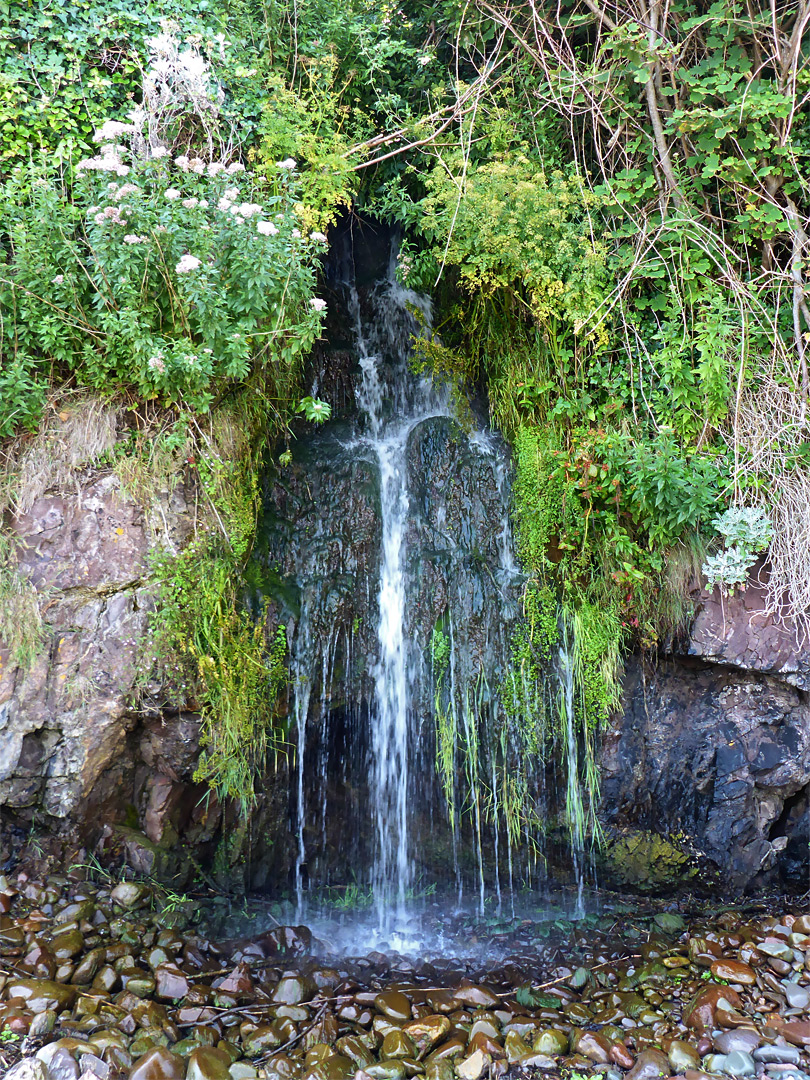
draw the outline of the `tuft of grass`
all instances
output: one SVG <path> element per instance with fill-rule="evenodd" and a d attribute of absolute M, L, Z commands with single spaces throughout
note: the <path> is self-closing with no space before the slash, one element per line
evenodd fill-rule
<path fill-rule="evenodd" d="M 28 671 L 42 651 L 45 637 L 37 592 L 28 580 L 10 565 L 7 551 L 5 560 L 0 550 L 0 645 L 9 650 L 13 663 Z"/>
<path fill-rule="evenodd" d="M 120 407 L 96 396 L 80 392 L 61 391 L 50 399 L 40 430 L 34 437 L 24 436 L 14 440 L 5 447 L 0 465 L 0 512 L 8 509 L 16 514 L 27 513 L 47 491 L 75 486 L 75 474 L 83 467 L 96 463 L 112 450 L 116 442 Z"/>

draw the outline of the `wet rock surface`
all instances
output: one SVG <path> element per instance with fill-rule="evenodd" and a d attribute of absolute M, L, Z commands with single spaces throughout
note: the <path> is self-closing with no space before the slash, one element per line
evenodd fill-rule
<path fill-rule="evenodd" d="M 224 940 L 189 920 L 190 902 L 138 882 L 98 884 L 56 876 L 40 881 L 23 874 L 0 882 L 0 1071 L 7 1080 L 363 1080 L 476 1080 L 506 1076 L 604 1076 L 605 1080 L 655 1080 L 672 1076 L 695 1080 L 710 1075 L 778 1080 L 805 1080 L 810 1074 L 810 916 L 784 905 L 682 915 L 654 909 L 608 913 L 576 923 L 490 922 L 468 929 L 462 940 L 479 955 L 413 959 L 388 951 L 351 958 L 336 954 L 305 927 L 275 927 L 245 938 Z"/>
<path fill-rule="evenodd" d="M 650 668 L 637 658 L 628 663 L 623 713 L 605 739 L 601 757 L 603 813 L 611 833 L 606 869 L 615 884 L 635 886 L 639 881 L 661 891 L 680 887 L 690 877 L 742 892 L 760 891 L 767 886 L 805 889 L 810 871 L 810 706 L 803 691 L 769 675 L 740 671 L 690 660 L 665 660 Z"/>

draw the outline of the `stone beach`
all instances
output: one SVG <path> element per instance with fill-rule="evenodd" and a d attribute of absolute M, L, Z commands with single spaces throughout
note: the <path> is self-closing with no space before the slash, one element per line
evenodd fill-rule
<path fill-rule="evenodd" d="M 305 927 L 276 927 L 236 940 L 206 934 L 204 919 L 191 924 L 186 900 L 139 881 L 100 884 L 79 880 L 80 872 L 36 880 L 23 873 L 0 880 L 0 1071 L 6 1080 L 364 1080 L 477 1080 L 481 1077 L 599 1075 L 608 1080 L 700 1079 L 706 1075 L 802 1080 L 810 1075 L 810 916 L 790 904 L 764 915 L 764 904 L 697 915 L 663 911 L 592 918 L 556 934 L 525 919 L 489 937 L 468 934 L 468 949 L 478 949 L 477 958 L 414 959 L 378 951 L 354 958 L 338 955 Z"/>

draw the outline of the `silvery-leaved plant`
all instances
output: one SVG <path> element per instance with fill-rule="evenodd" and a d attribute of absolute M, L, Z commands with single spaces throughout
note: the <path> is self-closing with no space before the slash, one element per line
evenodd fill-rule
<path fill-rule="evenodd" d="M 751 570 L 759 553 L 767 548 L 772 536 L 772 523 L 763 510 L 749 507 L 731 507 L 713 521 L 713 526 L 724 537 L 725 547 L 721 552 L 707 558 L 702 568 L 707 580 L 708 589 L 719 585 L 722 595 L 732 595 L 736 587 L 745 588 Z"/>

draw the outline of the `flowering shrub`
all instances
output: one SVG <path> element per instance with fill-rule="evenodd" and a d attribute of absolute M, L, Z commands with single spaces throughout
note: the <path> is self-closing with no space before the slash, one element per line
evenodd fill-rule
<path fill-rule="evenodd" d="M 3 370 L 14 370 L 16 383 L 31 393 L 52 371 L 100 389 L 135 388 L 141 397 L 204 411 L 228 386 L 262 367 L 283 399 L 294 390 L 298 362 L 318 335 L 325 303 L 314 296 L 316 259 L 326 249 L 323 235 L 304 237 L 294 210 L 295 174 L 286 161 L 274 195 L 261 191 L 240 162 L 211 161 L 151 152 L 140 158 L 120 142 L 104 142 L 98 154 L 79 163 L 71 190 L 60 175 L 40 169 L 18 170 L 0 190 L 0 226 L 10 241 L 0 272 L 0 305 L 7 314 L 2 323 Z M 23 422 L 36 422 L 36 411 L 21 409 L 19 395 L 8 393 L 0 406 L 0 434 L 7 434 Z M 124 139 L 134 134 L 128 124 L 106 125 L 96 133 L 98 139 Z"/>

